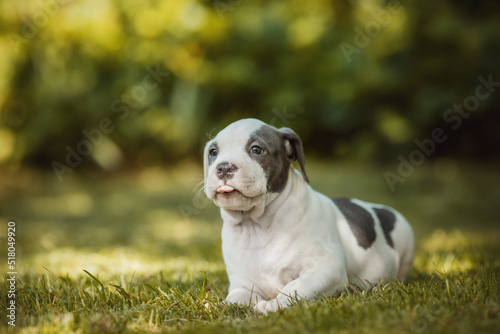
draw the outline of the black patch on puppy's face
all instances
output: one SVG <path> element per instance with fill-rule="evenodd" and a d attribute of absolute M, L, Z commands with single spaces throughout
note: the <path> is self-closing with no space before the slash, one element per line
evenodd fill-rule
<path fill-rule="evenodd" d="M 288 174 L 291 163 L 288 158 L 284 139 L 280 131 L 268 125 L 264 125 L 251 134 L 251 135 L 245 148 L 250 157 L 259 163 L 263 169 L 267 178 L 267 188 L 268 192 L 273 192 L 277 193 L 283 190 L 288 180 Z M 259 148 L 263 150 L 260 152 Z"/>
<path fill-rule="evenodd" d="M 367 211 L 347 198 L 334 198 L 334 202 L 345 217 L 353 233 L 357 240 L 359 245 L 365 249 L 368 249 L 372 245 L 376 238 L 375 224 L 372 215 Z"/>
<path fill-rule="evenodd" d="M 216 142 L 214 142 L 208 147 L 207 151 L 208 159 L 208 166 L 209 166 L 216 160 L 219 153 L 219 148 Z"/>
<path fill-rule="evenodd" d="M 379 219 L 385 238 L 387 242 L 390 247 L 394 248 L 394 243 L 390 233 L 394 228 L 396 220 L 396 217 L 393 212 L 390 211 L 386 209 L 380 208 L 374 208 L 374 210 L 376 214 Z"/>

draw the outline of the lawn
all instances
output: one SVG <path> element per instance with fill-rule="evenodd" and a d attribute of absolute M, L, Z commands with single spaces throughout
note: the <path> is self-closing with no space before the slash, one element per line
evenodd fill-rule
<path fill-rule="evenodd" d="M 220 248 L 221 221 L 216 207 L 199 194 L 202 171 L 199 165 L 190 163 L 172 170 L 153 168 L 113 175 L 96 175 L 77 170 L 60 183 L 54 175 L 31 170 L 22 172 L 4 171 L 0 174 L 0 226 L 2 280 L 0 284 L 1 332 L 32 333 L 154 333 L 172 332 L 189 333 L 303 332 L 334 333 L 492 333 L 500 331 L 500 205 L 500 174 L 497 168 L 446 160 L 425 163 L 392 192 L 384 180 L 384 166 L 368 166 L 363 164 L 321 163 L 308 162 L 308 173 L 314 188 L 332 197 L 349 196 L 394 206 L 407 216 L 414 229 L 417 239 L 416 260 L 408 282 L 379 285 L 364 293 L 348 287 L 340 296 L 308 301 L 295 300 L 292 307 L 264 316 L 247 307 L 220 304 L 227 292 L 228 283 Z M 7 223 L 12 220 L 16 222 L 16 327 L 8 326 L 7 312 L 9 287 L 7 263 Z"/>

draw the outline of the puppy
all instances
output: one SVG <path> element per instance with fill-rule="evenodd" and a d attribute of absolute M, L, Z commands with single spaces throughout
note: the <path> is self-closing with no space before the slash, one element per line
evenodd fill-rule
<path fill-rule="evenodd" d="M 363 289 L 379 282 L 394 278 L 403 279 L 412 264 L 414 251 L 414 234 L 406 219 L 392 208 L 355 199 L 339 198 L 331 199 L 311 188 L 305 169 L 304 154 L 300 138 L 289 128 L 278 129 L 256 119 L 243 119 L 229 125 L 207 143 L 204 152 L 204 175 L 206 195 L 220 208 L 223 221 L 222 234 L 222 249 L 230 284 L 226 302 L 253 305 L 259 311 L 265 313 L 286 307 L 291 303 L 291 297 L 310 299 L 322 295 L 333 296 L 344 290 L 348 284 L 353 284 Z M 291 166 L 295 160 L 299 163 L 300 173 Z"/>

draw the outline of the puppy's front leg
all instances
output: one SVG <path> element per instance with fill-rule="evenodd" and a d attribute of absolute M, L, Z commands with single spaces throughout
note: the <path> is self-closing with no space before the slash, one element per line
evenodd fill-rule
<path fill-rule="evenodd" d="M 257 304 L 260 301 L 265 299 L 256 293 L 245 288 L 236 288 L 231 290 L 226 298 L 225 302 L 232 304 L 239 304 L 249 306 Z"/>
<path fill-rule="evenodd" d="M 333 295 L 337 292 L 345 288 L 348 284 L 348 280 L 346 271 L 343 265 L 332 266 L 330 261 L 307 270 L 296 279 L 290 282 L 281 289 L 278 295 L 275 299 L 268 301 L 265 300 L 259 301 L 255 308 L 256 310 L 265 314 L 268 312 L 274 312 L 281 308 L 289 307 L 290 301 L 290 297 L 294 297 L 308 299 L 314 298 L 321 294 Z"/>

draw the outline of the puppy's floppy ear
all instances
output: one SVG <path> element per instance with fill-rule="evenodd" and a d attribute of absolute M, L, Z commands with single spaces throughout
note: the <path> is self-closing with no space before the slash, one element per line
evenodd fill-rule
<path fill-rule="evenodd" d="M 298 135 L 294 131 L 289 128 L 280 128 L 279 130 L 285 140 L 285 145 L 287 152 L 288 159 L 291 161 L 298 161 L 301 171 L 303 177 L 306 182 L 309 183 L 309 180 L 306 173 L 305 168 L 305 159 L 303 151 L 302 143 Z"/>

